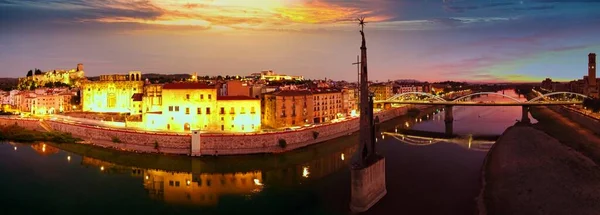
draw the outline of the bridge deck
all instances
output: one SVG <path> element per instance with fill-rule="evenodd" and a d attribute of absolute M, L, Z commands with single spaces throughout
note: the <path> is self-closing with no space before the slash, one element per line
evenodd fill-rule
<path fill-rule="evenodd" d="M 515 102 L 493 102 L 495 103 L 487 102 L 467 102 L 469 101 L 463 102 L 457 102 L 449 101 L 447 102 L 435 101 L 380 101 L 374 101 L 375 104 L 386 103 L 402 104 L 423 105 L 441 105 L 464 106 L 538 106 L 561 105 L 565 105 L 582 104 L 582 102 L 573 101 L 569 102 L 563 102 L 559 101 L 553 102 L 523 102 L 519 103 Z"/>

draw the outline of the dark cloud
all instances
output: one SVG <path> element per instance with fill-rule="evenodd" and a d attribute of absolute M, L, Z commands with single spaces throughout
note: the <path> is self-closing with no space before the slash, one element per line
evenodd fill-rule
<path fill-rule="evenodd" d="M 46 0 L 42 1 L 34 0 L 21 0 L 17 1 L 9 0 L 0 0 L 0 24 L 6 28 L 12 28 L 25 27 L 24 25 L 44 26 L 49 24 L 68 25 L 76 25 L 86 21 L 95 20 L 106 18 L 131 18 L 147 20 L 152 20 L 164 13 L 162 9 L 156 7 L 147 1 L 125 1 L 111 0 L 103 1 L 81 0 Z M 116 4 L 120 7 L 112 7 Z"/>

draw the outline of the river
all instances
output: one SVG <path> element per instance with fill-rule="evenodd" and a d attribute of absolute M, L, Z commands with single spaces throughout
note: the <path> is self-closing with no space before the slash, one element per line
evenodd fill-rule
<path fill-rule="evenodd" d="M 4 142 L 0 144 L 0 201 L 3 207 L 3 214 L 221 214 L 348 214 L 350 195 L 350 173 L 348 165 L 356 149 L 357 133 L 313 146 L 282 154 L 191 158 L 187 157 L 125 153 L 79 145 L 42 143 L 30 144 Z M 387 135 L 377 142 L 378 151 L 386 157 L 386 178 L 388 194 L 366 214 L 472 214 L 475 210 L 475 200 L 480 188 L 480 170 L 489 145 L 474 147 L 450 141 L 436 141 L 429 144 L 409 144 L 404 140 Z M 454 107 L 454 133 L 464 136 L 479 134 L 498 135 L 520 118 L 520 107 Z M 403 117 L 386 123 L 381 127 L 389 132 L 395 132 L 394 128 L 409 125 L 410 129 L 440 132 L 444 131 L 443 112 L 433 113 L 423 113 L 418 119 Z M 487 101 L 498 101 L 503 99 L 497 96 L 475 98 Z M 511 91 L 505 91 L 506 95 L 517 96 Z"/>

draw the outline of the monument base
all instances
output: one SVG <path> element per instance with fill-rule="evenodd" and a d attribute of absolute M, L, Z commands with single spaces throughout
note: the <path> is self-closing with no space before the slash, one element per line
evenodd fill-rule
<path fill-rule="evenodd" d="M 385 158 L 381 157 L 375 162 L 366 167 L 354 169 L 351 169 L 351 193 L 350 210 L 357 213 L 366 211 L 374 205 L 387 194 L 385 179 Z"/>

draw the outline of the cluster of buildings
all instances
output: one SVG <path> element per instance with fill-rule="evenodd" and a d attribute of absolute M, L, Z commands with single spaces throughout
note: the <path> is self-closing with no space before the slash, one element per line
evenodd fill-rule
<path fill-rule="evenodd" d="M 75 69 L 67 70 L 55 70 L 29 75 L 23 78 L 19 78 L 19 87 L 21 90 L 16 89 L 9 91 L 0 91 L 0 102 L 2 112 L 12 112 L 39 115 L 54 114 L 72 111 L 78 109 L 77 100 L 79 89 L 76 87 L 81 84 L 84 79 L 83 64 L 78 64 Z M 67 86 L 71 86 L 71 88 L 51 88 L 41 87 L 48 83 L 61 83 Z"/>
<path fill-rule="evenodd" d="M 54 114 L 72 111 L 94 114 L 116 113 L 128 115 L 125 126 L 146 130 L 157 130 L 182 132 L 196 130 L 211 132 L 255 132 L 265 128 L 275 129 L 332 122 L 357 114 L 358 98 L 357 85 L 345 82 L 337 82 L 329 80 L 307 81 L 301 76 L 279 75 L 270 70 L 231 80 L 206 80 L 193 74 L 188 80 L 168 83 L 152 83 L 143 77 L 141 71 L 131 71 L 126 74 L 101 75 L 98 79 L 93 81 L 85 79 L 82 64 L 78 64 L 76 69 L 68 70 L 60 70 L 34 75 L 19 79 L 20 84 L 32 84 L 42 86 L 47 83 L 61 82 L 72 87 L 67 88 L 40 88 L 33 90 L 13 90 L 9 92 L 0 92 L 0 100 L 4 106 L 3 110 L 38 115 Z M 413 92 L 428 92 L 432 89 L 430 84 L 389 82 L 370 84 L 369 89 L 375 93 L 376 100 L 384 100 L 398 93 Z"/>
<path fill-rule="evenodd" d="M 588 56 L 588 74 L 581 79 L 568 82 L 556 82 L 549 78 L 542 81 L 541 86 L 544 89 L 551 91 L 568 91 L 583 94 L 590 97 L 595 98 L 599 98 L 600 86 L 600 78 L 596 78 L 596 54 L 591 52 Z"/>

